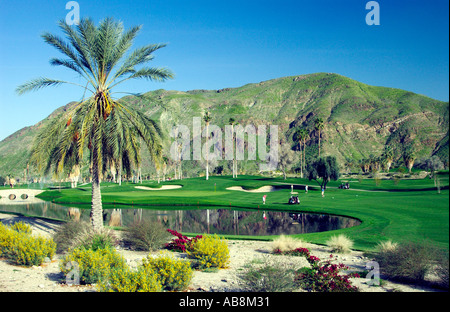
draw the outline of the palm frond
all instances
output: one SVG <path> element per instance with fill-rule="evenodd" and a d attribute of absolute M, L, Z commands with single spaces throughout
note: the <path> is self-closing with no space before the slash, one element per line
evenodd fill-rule
<path fill-rule="evenodd" d="M 54 86 L 58 86 L 65 83 L 69 83 L 69 82 L 41 77 L 42 78 L 37 78 L 25 83 L 21 85 L 16 88 L 16 92 L 20 95 L 24 95 L 23 94 L 31 91 L 35 91 L 45 87 Z"/>

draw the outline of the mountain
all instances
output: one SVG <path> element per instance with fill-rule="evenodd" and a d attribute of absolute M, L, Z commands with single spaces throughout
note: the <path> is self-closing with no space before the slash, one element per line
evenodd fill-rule
<path fill-rule="evenodd" d="M 448 164 L 449 103 L 435 100 L 425 96 L 399 89 L 371 86 L 337 74 L 329 73 L 312 74 L 280 78 L 246 85 L 236 88 L 226 88 L 218 90 L 194 90 L 185 92 L 177 91 L 158 90 L 145 93 L 142 97 L 128 96 L 121 99 L 152 118 L 159 121 L 165 133 L 165 147 L 167 151 L 171 143 L 169 132 L 173 126 L 182 124 L 192 129 L 192 118 L 202 116 L 208 110 L 213 118 L 210 123 L 223 128 L 232 116 L 240 125 L 279 125 L 279 138 L 289 143 L 296 151 L 298 144 L 294 129 L 301 127 L 309 128 L 311 138 L 307 143 L 307 158 L 311 159 L 317 156 L 318 132 L 314 130 L 314 121 L 318 116 L 325 122 L 321 138 L 321 155 L 335 155 L 342 164 L 347 157 L 356 160 L 374 155 L 379 157 L 387 144 L 393 148 L 396 160 L 400 160 L 405 149 L 413 144 L 418 160 L 435 154 Z M 32 139 L 43 125 L 74 103 L 70 103 L 54 111 L 50 116 L 33 126 L 21 129 L 0 142 L 0 175 L 13 174 L 22 177 L 26 165 Z M 151 171 L 151 164 L 145 164 L 143 171 Z M 194 163 L 185 168 L 195 167 Z"/>

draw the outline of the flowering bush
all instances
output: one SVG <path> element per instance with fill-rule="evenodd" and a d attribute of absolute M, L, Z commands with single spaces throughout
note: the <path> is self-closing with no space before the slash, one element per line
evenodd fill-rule
<path fill-rule="evenodd" d="M 298 286 L 308 291 L 327 292 L 353 292 L 358 291 L 357 287 L 351 285 L 350 277 L 359 277 L 358 274 L 340 274 L 341 270 L 348 270 L 348 267 L 343 264 L 332 264 L 330 260 L 324 261 L 322 262 L 318 257 L 311 255 L 309 250 L 306 248 L 297 248 L 297 249 L 285 252 L 277 251 L 276 254 L 285 254 L 305 257 L 311 267 L 305 267 L 298 270 L 295 280 Z M 333 258 L 331 254 L 329 258 Z"/>
<path fill-rule="evenodd" d="M 168 232 L 173 235 L 177 237 L 172 240 L 172 241 L 165 246 L 167 249 L 176 251 L 185 252 L 189 249 L 191 248 L 193 242 L 197 241 L 197 240 L 202 238 L 202 236 L 198 235 L 192 239 L 187 237 L 188 236 L 183 235 L 175 230 L 167 229 Z"/>
<path fill-rule="evenodd" d="M 99 281 L 98 286 L 99 291 L 104 292 L 158 292 L 162 291 L 162 286 L 160 281 L 156 272 L 141 265 L 136 271 L 126 266 L 122 266 L 111 269 L 109 276 Z"/>
<path fill-rule="evenodd" d="M 168 254 L 161 254 L 157 257 L 153 257 L 149 256 L 143 259 L 142 267 L 147 271 L 152 271 L 156 273 L 158 279 L 162 285 L 164 290 L 175 291 L 183 291 L 188 287 L 193 276 L 193 272 L 190 265 L 189 261 L 174 258 Z"/>
<path fill-rule="evenodd" d="M 47 239 L 43 237 L 31 235 L 31 229 L 28 225 L 21 223 L 11 226 L 7 226 L 0 223 L 0 256 L 5 257 L 9 259 L 16 264 L 26 266 L 41 265 L 46 257 L 52 259 L 56 250 L 56 243 L 51 239 Z"/>
<path fill-rule="evenodd" d="M 201 269 L 206 269 L 211 267 L 222 268 L 226 268 L 230 257 L 227 242 L 226 240 L 222 239 L 215 234 L 213 235 L 207 235 L 201 239 L 194 240 L 187 252 L 188 256 L 197 260 L 198 264 Z"/>
<path fill-rule="evenodd" d="M 344 275 L 339 274 L 341 270 L 346 270 L 349 268 L 342 264 L 331 264 L 329 260 L 324 263 L 311 268 L 302 268 L 295 279 L 299 286 L 309 291 L 324 292 L 354 292 L 359 291 L 357 287 L 351 285 L 350 277 L 360 277 L 356 274 Z"/>
<path fill-rule="evenodd" d="M 68 251 L 70 252 L 62 259 L 60 266 L 60 270 L 66 277 L 72 270 L 72 266 L 68 265 L 68 263 L 78 263 L 78 271 L 81 284 L 91 284 L 96 283 L 109 276 L 112 269 L 119 268 L 123 268 L 127 265 L 124 259 L 115 249 L 111 248 L 99 249 L 95 250 L 80 247 Z"/>

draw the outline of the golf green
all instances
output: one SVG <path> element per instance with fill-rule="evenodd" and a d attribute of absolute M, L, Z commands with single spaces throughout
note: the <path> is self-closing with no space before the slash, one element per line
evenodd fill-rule
<path fill-rule="evenodd" d="M 406 241 L 425 241 L 440 248 L 448 249 L 449 237 L 449 207 L 448 172 L 439 175 L 441 187 L 439 193 L 432 179 L 405 180 L 343 180 L 329 183 L 323 198 L 317 183 L 303 179 L 295 178 L 284 179 L 255 176 L 240 176 L 234 179 L 229 176 L 214 176 L 207 180 L 203 178 L 194 178 L 158 183 L 146 180 L 142 184 L 124 183 L 120 186 L 113 183 L 102 183 L 101 187 L 103 206 L 118 204 L 139 206 L 150 209 L 162 206 L 168 209 L 184 206 L 231 207 L 251 209 L 258 209 L 262 206 L 266 210 L 314 212 L 347 216 L 362 220 L 361 225 L 346 229 L 317 233 L 294 235 L 312 243 L 324 244 L 332 235 L 344 233 L 354 241 L 355 249 L 369 250 L 379 242 L 390 239 L 397 242 Z M 42 199 L 62 204 L 78 205 L 85 206 L 91 203 L 90 183 L 74 189 L 48 190 L 38 196 Z M 301 205 L 288 205 L 291 189 L 298 193 Z M 350 189 L 338 189 L 342 181 L 350 181 Z M 265 192 L 249 192 L 266 186 L 273 186 Z M 164 189 L 160 186 L 178 185 L 182 188 Z M 229 190 L 233 187 L 242 187 L 242 190 Z M 309 192 L 305 193 L 305 185 L 309 185 Z M 263 195 L 267 195 L 265 204 L 263 204 Z"/>

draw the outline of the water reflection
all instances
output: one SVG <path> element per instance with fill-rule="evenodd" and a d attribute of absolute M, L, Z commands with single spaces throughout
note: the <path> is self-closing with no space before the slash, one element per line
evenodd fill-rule
<path fill-rule="evenodd" d="M 341 229 L 359 225 L 360 221 L 356 219 L 331 215 L 321 214 L 285 212 L 248 210 L 214 209 L 168 210 L 143 209 L 125 206 L 118 208 L 104 209 L 104 223 L 110 226 L 128 226 L 140 220 L 149 220 L 158 222 L 169 228 L 186 233 L 203 233 L 237 235 L 255 235 L 253 236 L 310 233 Z M 48 202 L 19 205 L 0 205 L 0 211 L 18 213 L 61 220 L 89 220 L 90 209 L 67 207 Z"/>

